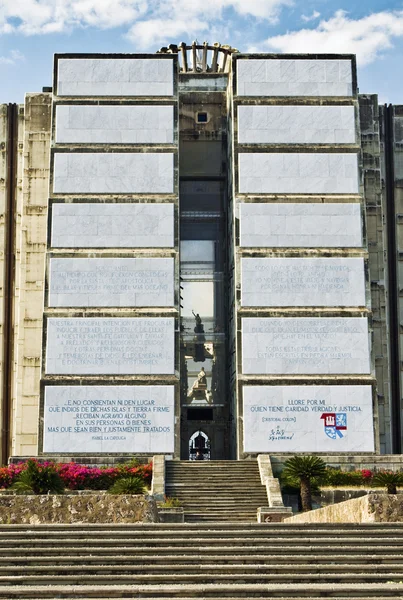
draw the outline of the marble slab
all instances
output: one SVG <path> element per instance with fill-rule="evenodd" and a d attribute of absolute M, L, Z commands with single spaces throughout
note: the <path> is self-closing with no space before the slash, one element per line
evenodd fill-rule
<path fill-rule="evenodd" d="M 370 374 L 370 360 L 368 322 L 367 318 L 347 317 L 343 318 L 325 317 L 253 318 L 242 318 L 242 374 L 278 375 L 343 374 Z"/>
<path fill-rule="evenodd" d="M 150 59 L 136 58 L 119 59 L 115 58 L 70 58 L 57 60 L 57 95 L 64 96 L 173 96 L 173 59 L 155 58 Z"/>
<path fill-rule="evenodd" d="M 306 248 L 323 247 L 340 248 L 363 247 L 362 232 L 361 209 L 360 203 L 241 203 L 239 207 L 240 215 L 240 246 L 245 247 L 302 247 Z"/>
<path fill-rule="evenodd" d="M 51 318 L 47 319 L 46 374 L 96 375 L 101 374 L 109 375 L 154 374 L 174 374 L 175 345 L 174 332 L 174 318 L 98 318 Z"/>
<path fill-rule="evenodd" d="M 324 96 L 352 96 L 352 62 L 348 59 L 292 59 L 273 58 L 269 59 L 240 59 L 236 61 L 237 95 L 242 96 Z"/>
<path fill-rule="evenodd" d="M 45 385 L 44 401 L 43 452 L 48 453 L 172 453 L 174 449 L 174 386 L 55 386 Z"/>
<path fill-rule="evenodd" d="M 372 388 L 368 385 L 352 385 L 256 386 L 243 386 L 243 406 L 244 452 L 274 453 L 293 452 L 331 453 L 354 452 L 374 452 L 374 438 L 372 396 Z"/>
<path fill-rule="evenodd" d="M 174 306 L 174 258 L 51 258 L 49 262 L 49 307 L 102 307 L 169 307 Z"/>
<path fill-rule="evenodd" d="M 66 153 L 56 152 L 54 156 L 53 179 L 53 193 L 58 194 L 142 194 L 146 193 L 153 194 L 161 193 L 168 194 L 173 193 L 174 181 L 174 153 L 145 153 L 141 152 L 119 153 Z"/>
<path fill-rule="evenodd" d="M 52 203 L 51 247 L 60 248 L 157 248 L 174 246 L 174 204 L 142 203 Z"/>
<path fill-rule="evenodd" d="M 247 105 L 238 107 L 238 142 L 248 144 L 352 144 L 356 142 L 356 135 L 354 106 L 270 106 L 258 105 L 252 106 Z"/>
<path fill-rule="evenodd" d="M 239 193 L 258 194 L 275 194 L 279 193 L 290 194 L 358 194 L 359 190 L 358 171 L 358 161 L 356 153 L 256 153 L 239 153 Z"/>
<path fill-rule="evenodd" d="M 363 258 L 241 258 L 241 280 L 242 306 L 261 307 L 304 306 L 366 306 L 364 262 Z"/>
<path fill-rule="evenodd" d="M 174 107 L 161 105 L 56 105 L 56 118 L 55 139 L 56 143 L 94 144 L 147 144 L 155 143 L 164 144 L 173 142 L 174 119 L 173 115 Z"/>

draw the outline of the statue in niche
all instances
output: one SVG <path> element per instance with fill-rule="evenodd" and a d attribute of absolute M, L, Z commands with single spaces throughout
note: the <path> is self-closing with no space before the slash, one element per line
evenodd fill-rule
<path fill-rule="evenodd" d="M 195 362 L 205 362 L 205 350 L 204 346 L 205 338 L 204 326 L 201 319 L 200 315 L 192 310 L 196 323 L 194 329 L 195 336 L 194 337 L 194 353 L 193 357 Z"/>
<path fill-rule="evenodd" d="M 207 379 L 204 367 L 201 367 L 201 369 L 197 376 L 197 377 L 188 393 L 188 397 L 192 400 L 201 401 L 205 401 L 210 404 L 211 402 L 211 394 L 208 393 L 207 386 Z"/>
<path fill-rule="evenodd" d="M 201 367 L 201 371 L 199 373 L 197 377 L 197 384 L 199 388 L 205 387 L 206 389 L 207 385 L 207 381 L 206 374 L 204 368 L 205 367 Z"/>

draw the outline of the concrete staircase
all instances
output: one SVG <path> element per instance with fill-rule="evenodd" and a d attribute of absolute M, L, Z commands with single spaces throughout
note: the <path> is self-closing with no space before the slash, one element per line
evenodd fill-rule
<path fill-rule="evenodd" d="M 12 526 L 0 526 L 0 598 L 9 600 L 86 599 L 136 598 L 141 599 L 229 599 L 276 598 L 286 600 L 317 600 L 324 598 L 357 600 L 362 599 L 381 600 L 403 598 L 403 579 L 403 524 L 343 525 L 318 525 L 200 524 L 185 524 Z"/>
<path fill-rule="evenodd" d="M 257 508 L 261 506 L 266 507 L 268 503 L 266 489 L 261 483 L 257 461 L 166 461 L 165 488 L 166 495 L 178 498 L 184 507 L 185 522 L 257 522 Z"/>

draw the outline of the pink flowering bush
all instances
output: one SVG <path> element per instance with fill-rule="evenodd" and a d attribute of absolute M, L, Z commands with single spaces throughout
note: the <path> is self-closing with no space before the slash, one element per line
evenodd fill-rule
<path fill-rule="evenodd" d="M 114 482 L 123 477 L 134 476 L 141 478 L 146 486 L 150 486 L 152 477 L 152 463 L 143 465 L 134 463 L 123 464 L 115 467 L 91 467 L 72 462 L 68 463 L 54 463 L 50 461 L 41 462 L 36 459 L 30 459 L 44 466 L 52 468 L 58 473 L 66 488 L 72 490 L 81 490 L 85 489 L 102 490 L 108 489 Z M 0 488 L 5 489 L 10 487 L 17 479 L 19 474 L 27 468 L 27 462 L 22 462 L 17 464 L 11 464 L 4 467 L 0 467 Z"/>

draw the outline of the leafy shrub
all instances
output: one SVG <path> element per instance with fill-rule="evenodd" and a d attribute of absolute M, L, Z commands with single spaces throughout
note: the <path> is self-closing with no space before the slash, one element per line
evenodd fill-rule
<path fill-rule="evenodd" d="M 174 497 L 172 497 L 164 496 L 164 502 L 159 506 L 162 508 L 177 508 L 182 506 L 182 504 L 178 498 Z"/>
<path fill-rule="evenodd" d="M 144 464 L 139 464 L 136 459 L 115 467 L 91 467 L 72 462 L 68 463 L 39 462 L 37 459 L 30 459 L 43 468 L 48 467 L 56 472 L 60 477 L 64 485 L 67 489 L 74 490 L 93 489 L 91 490 L 108 490 L 120 477 L 135 476 L 141 478 L 146 486 L 150 487 L 152 478 L 152 463 Z M 0 467 L 0 488 L 6 489 L 11 487 L 17 480 L 21 473 L 27 469 L 28 461 L 9 465 L 4 467 Z"/>
<path fill-rule="evenodd" d="M 386 487 L 388 494 L 397 494 L 397 486 L 403 485 L 403 472 L 396 472 L 382 471 L 374 474 L 373 479 L 373 484 L 376 486 Z"/>
<path fill-rule="evenodd" d="M 362 470 L 347 471 L 343 471 L 339 469 L 327 468 L 323 480 L 324 485 L 335 486 L 355 486 L 370 485 L 372 478 L 372 472 L 367 470 L 361 471 Z"/>
<path fill-rule="evenodd" d="M 41 464 L 30 458 L 26 464 L 26 468 L 20 472 L 15 481 L 10 488 L 18 494 L 62 494 L 64 491 L 64 484 L 60 476 L 52 463 L 45 464 Z"/>
<path fill-rule="evenodd" d="M 143 494 L 145 490 L 145 486 L 144 482 L 140 477 L 127 475 L 116 480 L 114 484 L 108 489 L 108 493 L 118 495 L 126 494 L 131 495 Z"/>

